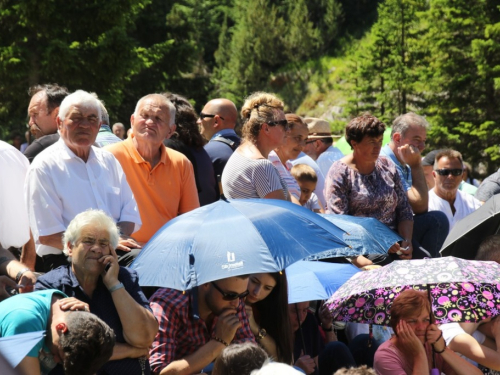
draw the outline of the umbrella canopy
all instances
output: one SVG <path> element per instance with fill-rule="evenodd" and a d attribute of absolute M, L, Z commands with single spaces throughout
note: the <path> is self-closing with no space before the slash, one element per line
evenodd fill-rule
<path fill-rule="evenodd" d="M 350 146 L 346 140 L 344 135 L 335 143 L 335 147 L 336 147 L 345 155 L 349 154 L 353 152 Z M 392 129 L 389 127 L 387 127 L 384 133 L 383 138 L 383 145 L 384 145 L 390 142 L 391 138 L 391 133 Z"/>
<path fill-rule="evenodd" d="M 486 318 L 495 316 L 500 314 L 500 265 L 495 262 L 470 261 L 452 257 L 415 260 L 399 260 L 381 268 L 356 274 L 332 295 L 327 304 L 335 319 L 340 321 L 389 325 L 390 318 L 389 313 L 393 301 L 403 290 L 410 289 L 429 291 L 432 298 L 431 305 L 436 323 L 441 324 L 453 322 L 476 322 Z"/>
<path fill-rule="evenodd" d="M 36 332 L 31 332 L 19 334 L 11 336 L 5 337 L 0 338 L 0 352 L 10 365 L 14 368 L 20 363 L 33 347 L 39 343 L 43 339 L 45 335 L 45 331 L 38 331 Z"/>
<path fill-rule="evenodd" d="M 351 248 L 361 254 L 366 253 L 370 254 L 379 253 L 386 253 L 391 246 L 397 242 L 404 240 L 401 236 L 375 218 L 362 217 L 358 217 L 347 215 L 342 215 L 326 214 L 321 216 L 328 220 L 346 232 L 341 237 Z M 334 252 L 330 255 L 328 251 L 308 257 L 308 260 L 313 260 L 322 259 L 335 256 Z"/>
<path fill-rule="evenodd" d="M 440 251 L 443 256 L 447 256 L 451 255 L 466 259 L 474 259 L 480 244 L 485 237 L 498 233 L 500 228 L 500 195 L 494 195 L 478 209 L 461 220 L 454 226 L 448 235 Z"/>
<path fill-rule="evenodd" d="M 244 200 L 222 200 L 182 215 L 164 225 L 145 246 L 131 266 L 139 273 L 140 285 L 168 287 L 183 291 L 211 281 L 244 274 L 281 271 L 294 262 L 319 252 L 330 250 L 338 256 L 351 256 L 356 254 L 341 238 L 344 232 L 329 221 L 302 207 L 285 201 L 264 199 L 246 199 Z"/>
<path fill-rule="evenodd" d="M 289 304 L 311 301 L 327 299 L 354 274 L 361 271 L 351 264 L 340 264 L 310 261 L 299 261 L 287 267 L 286 272 L 288 284 L 288 300 Z"/>

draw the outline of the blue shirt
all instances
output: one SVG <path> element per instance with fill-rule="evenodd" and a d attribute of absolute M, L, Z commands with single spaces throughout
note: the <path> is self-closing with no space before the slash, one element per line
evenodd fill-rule
<path fill-rule="evenodd" d="M 401 164 L 392 150 L 387 143 L 381 150 L 380 155 L 388 157 L 395 165 L 398 172 L 401 178 L 404 190 L 407 191 L 411 189 L 412 185 L 412 181 L 411 168 L 405 164 Z"/>
<path fill-rule="evenodd" d="M 0 337 L 7 337 L 23 333 L 45 331 L 48 329 L 48 324 L 52 303 L 52 298 L 54 293 L 60 294 L 64 298 L 66 296 L 58 290 L 47 290 L 45 291 L 21 294 L 8 298 L 0 303 Z M 45 344 L 45 340 L 43 339 L 29 351 L 27 356 L 32 357 L 38 357 L 40 349 L 43 349 L 46 353 L 50 353 L 50 349 Z"/>
<path fill-rule="evenodd" d="M 123 141 L 113 133 L 108 125 L 101 125 L 100 129 L 96 138 L 94 145 L 101 148 L 110 144 L 111 144 Z"/>
<path fill-rule="evenodd" d="M 96 315 L 109 325 L 114 330 L 116 337 L 116 342 L 121 343 L 125 343 L 122 325 L 111 295 L 100 277 L 96 287 L 91 298 L 84 292 L 72 270 L 70 265 L 66 265 L 55 269 L 39 277 L 35 285 L 35 290 L 52 289 L 57 289 L 64 292 L 67 296 L 76 298 L 89 304 L 90 311 Z M 137 272 L 128 268 L 120 267 L 118 279 L 124 286 L 127 291 L 136 302 L 150 311 L 149 303 L 142 291 L 138 283 L 138 277 Z M 133 375 L 142 373 L 138 358 L 126 358 L 120 360 L 110 361 L 103 366 L 96 374 L 128 374 Z M 146 365 L 145 374 L 150 374 L 150 368 L 147 360 Z M 137 329 L 142 329 L 138 325 Z"/>

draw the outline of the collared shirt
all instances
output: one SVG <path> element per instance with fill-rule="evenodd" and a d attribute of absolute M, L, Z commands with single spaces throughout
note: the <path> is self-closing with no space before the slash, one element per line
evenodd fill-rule
<path fill-rule="evenodd" d="M 237 135 L 234 129 L 222 129 L 213 135 L 210 140 L 211 141 L 216 138 L 220 136 L 224 137 L 225 136 L 233 136 L 237 137 Z"/>
<path fill-rule="evenodd" d="M 317 164 L 321 170 L 324 176 L 326 176 L 332 164 L 336 161 L 344 157 L 344 154 L 337 148 L 331 145 L 324 152 L 320 154 L 316 161 Z"/>
<path fill-rule="evenodd" d="M 301 191 L 300 193 L 300 188 L 297 182 L 293 176 L 292 176 L 290 171 L 293 165 L 288 159 L 285 166 L 283 164 L 274 150 L 272 150 L 268 156 L 268 160 L 270 160 L 274 166 L 278 171 L 280 175 L 285 182 L 288 188 L 290 194 L 294 195 L 296 199 L 300 199 Z"/>
<path fill-rule="evenodd" d="M 381 149 L 380 154 L 389 158 L 394 164 L 401 178 L 403 185 L 404 190 L 407 191 L 411 189 L 412 185 L 412 181 L 411 168 L 406 164 L 400 163 L 396 156 L 388 144 Z"/>
<path fill-rule="evenodd" d="M 108 146 L 104 149 L 111 152 L 118 160 L 123 168 L 124 172 L 136 199 L 143 225 L 140 230 L 131 235 L 139 242 L 147 242 L 165 223 L 181 214 L 188 212 L 200 206 L 192 164 L 184 155 L 163 145 L 160 146 L 160 160 L 154 168 L 140 155 L 133 143 L 133 134 L 124 141 Z"/>
<path fill-rule="evenodd" d="M 28 209 L 30 224 L 37 246 L 37 253 L 41 256 L 49 254 L 62 254 L 61 250 L 47 245 L 42 245 L 38 242 L 39 236 L 46 236 L 65 231 L 71 220 L 78 214 L 89 209 L 101 209 L 117 222 L 130 222 L 135 223 L 135 229 L 140 228 L 141 222 L 137 205 L 122 169 L 117 160 L 108 152 L 92 146 L 86 163 L 67 147 L 62 138 L 39 154 L 29 168 L 25 185 L 25 198 Z"/>
<path fill-rule="evenodd" d="M 150 298 L 150 305 L 159 324 L 159 330 L 154 340 L 150 354 L 150 364 L 153 372 L 159 372 L 173 361 L 179 360 L 194 352 L 209 341 L 214 333 L 218 318 L 215 316 L 211 327 L 207 327 L 206 323 L 199 317 L 197 291 L 196 289 L 184 293 L 173 289 L 161 288 Z M 254 342 L 255 338 L 251 331 L 247 315 L 246 315 L 244 302 L 241 301 L 236 314 L 243 326 L 237 330 L 232 343 L 240 343 L 248 341 Z"/>
<path fill-rule="evenodd" d="M 113 133 L 108 125 L 101 125 L 97 136 L 94 145 L 97 147 L 104 147 L 110 144 L 114 144 L 115 143 L 123 141 Z"/>
<path fill-rule="evenodd" d="M 316 188 L 314 192 L 317 196 L 323 208 L 326 208 L 326 201 L 324 196 L 325 176 L 322 172 L 318 165 L 313 159 L 303 152 L 302 151 L 296 159 L 290 161 L 294 166 L 300 164 L 305 164 L 313 168 L 316 173 L 318 179 L 317 181 Z"/>
<path fill-rule="evenodd" d="M 27 158 L 15 148 L 5 142 L 0 141 L 0 172 L 2 176 L 0 179 L 0 244 L 5 248 L 12 247 L 22 247 L 29 239 L 29 224 L 28 215 L 23 195 L 24 182 L 29 165 Z"/>
<path fill-rule="evenodd" d="M 100 276 L 91 298 L 86 294 L 72 270 L 71 265 L 66 266 L 62 266 L 39 277 L 35 285 L 35 290 L 56 289 L 62 291 L 69 297 L 74 297 L 89 304 L 90 311 L 96 315 L 109 325 L 115 333 L 117 342 L 122 343 L 126 342 L 123 335 L 123 329 L 120 317 L 113 302 L 111 294 L 104 284 Z M 150 311 L 149 303 L 139 286 L 137 272 L 128 268 L 120 267 L 118 279 L 124 285 L 125 289 L 134 300 L 140 305 Z M 111 361 L 104 365 L 96 374 L 131 374 L 129 375 L 141 374 L 141 367 L 138 359 L 126 358 L 121 360 Z M 149 366 L 146 364 L 147 369 L 149 374 Z M 141 330 L 140 325 L 136 329 Z"/>
<path fill-rule="evenodd" d="M 449 202 L 443 199 L 436 194 L 432 188 L 429 192 L 429 205 L 428 207 L 429 211 L 441 211 L 448 217 L 450 231 L 456 223 L 477 209 L 481 206 L 481 202 L 472 196 L 459 190 L 457 192 L 454 204 L 455 214 L 453 214 Z"/>

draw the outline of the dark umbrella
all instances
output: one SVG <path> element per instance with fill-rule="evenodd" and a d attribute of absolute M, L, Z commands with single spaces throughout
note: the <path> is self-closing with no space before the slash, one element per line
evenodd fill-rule
<path fill-rule="evenodd" d="M 500 195 L 494 195 L 478 209 L 461 220 L 453 227 L 446 239 L 440 251 L 442 256 L 453 256 L 465 259 L 474 259 L 480 244 L 489 235 L 498 234 L 500 227 Z"/>

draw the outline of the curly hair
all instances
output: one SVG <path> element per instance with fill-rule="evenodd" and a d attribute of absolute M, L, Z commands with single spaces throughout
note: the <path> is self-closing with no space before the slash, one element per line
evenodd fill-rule
<path fill-rule="evenodd" d="M 112 354 L 115 343 L 115 335 L 113 330 L 103 321 L 92 313 L 79 311 L 71 311 L 67 313 L 66 322 L 68 329 L 59 339 L 59 345 L 65 354 L 63 360 L 63 367 L 66 375 L 82 375 L 93 374 L 109 360 Z"/>
<path fill-rule="evenodd" d="M 176 131 L 171 138 L 174 139 L 178 139 L 186 145 L 197 149 L 203 147 L 204 143 L 203 137 L 201 136 L 197 122 L 198 117 L 193 107 L 186 97 L 176 94 L 166 92 L 168 93 L 161 93 L 175 106 L 176 112 L 175 122 L 176 124 Z"/>
<path fill-rule="evenodd" d="M 275 120 L 276 110 L 280 110 L 283 111 L 284 103 L 274 95 L 266 92 L 256 92 L 247 97 L 241 110 L 241 115 L 243 122 L 242 133 L 244 138 L 254 143 L 255 143 L 260 131 L 262 124 L 266 122 Z"/>
<path fill-rule="evenodd" d="M 376 117 L 368 114 L 365 114 L 352 119 L 346 127 L 345 132 L 345 136 L 346 140 L 351 147 L 352 150 L 352 143 L 350 142 L 354 141 L 358 143 L 362 141 L 365 136 L 374 137 L 378 137 L 384 134 L 385 128 L 386 130 L 386 125 Z"/>

